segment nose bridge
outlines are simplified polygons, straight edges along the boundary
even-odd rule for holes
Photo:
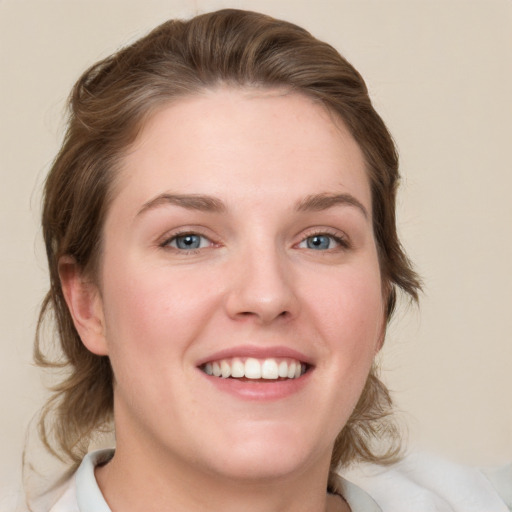
[[[285,251],[267,239],[264,243],[248,243],[238,255],[233,269],[232,284],[227,302],[228,313],[233,317],[240,318],[253,318],[261,323],[269,323],[278,318],[292,317],[296,314],[298,305],[288,259]]]

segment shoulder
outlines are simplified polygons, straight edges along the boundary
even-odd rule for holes
[[[429,454],[417,453],[408,456],[398,463],[386,468],[373,465],[363,465],[348,472],[344,476],[366,491],[379,505],[383,512],[453,512],[508,512],[512,509],[507,499],[512,499],[512,465],[508,466],[508,475],[505,470],[495,471],[495,482],[479,469],[457,464]]]
[[[510,510],[512,511],[512,463],[499,467],[486,469],[482,471],[492,484]]]

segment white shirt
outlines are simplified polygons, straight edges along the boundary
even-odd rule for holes
[[[512,512],[512,464],[492,471],[482,471],[472,467],[460,465],[432,455],[423,453],[415,453],[405,457],[402,461],[387,468],[371,465],[362,465],[345,475],[372,496],[381,508],[383,512]]]

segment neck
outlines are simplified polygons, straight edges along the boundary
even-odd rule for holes
[[[157,453],[150,449],[130,446],[126,451],[119,437],[115,456],[109,464],[96,470],[96,477],[101,490],[112,512],[203,512],[204,510],[228,512],[324,512],[350,511],[343,499],[326,493],[328,472],[328,465],[322,464],[314,465],[297,474],[255,479],[226,477],[210,473],[199,468],[184,464],[161,452]]]

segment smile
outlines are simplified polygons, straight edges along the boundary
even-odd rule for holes
[[[250,357],[248,358],[235,358],[228,358],[217,361],[208,362],[200,367],[203,372],[210,376],[224,378],[254,380],[259,380],[263,379],[270,380],[296,379],[302,376],[308,370],[308,365],[297,360],[288,358],[271,358],[259,359]]]

